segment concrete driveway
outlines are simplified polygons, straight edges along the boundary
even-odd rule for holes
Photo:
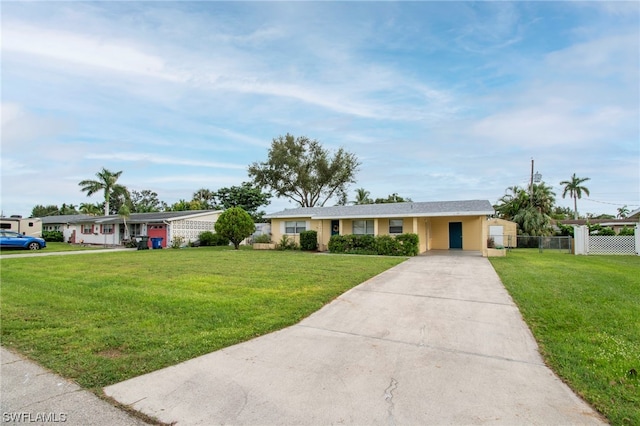
[[[552,373],[543,363],[531,334],[487,259],[478,256],[432,255],[413,258],[356,287],[295,326],[167,368],[104,388],[105,393],[119,402],[165,422],[181,425],[239,424],[262,425],[268,424],[323,425],[335,424],[398,425],[453,424],[604,424],[603,420]]]

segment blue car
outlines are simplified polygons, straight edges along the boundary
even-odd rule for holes
[[[46,247],[46,243],[44,239],[41,238],[23,235],[19,233],[11,231],[1,230],[0,233],[0,249],[6,249],[13,248],[18,249],[39,250]]]

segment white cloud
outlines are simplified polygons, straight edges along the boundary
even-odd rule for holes
[[[124,162],[140,162],[165,165],[199,167],[229,169],[242,170],[246,169],[246,165],[241,165],[230,163],[224,163],[166,156],[158,155],[149,153],[133,152],[126,152],[123,151],[115,153],[105,153],[87,154],[84,158],[95,160],[121,161]]]
[[[12,22],[3,23],[3,37],[2,50],[46,57],[56,60],[70,62],[78,66],[84,66],[102,68],[117,72],[139,74],[146,77],[154,77],[174,81],[183,81],[177,74],[168,72],[162,58],[145,53],[135,47],[131,40],[119,40],[115,38],[97,38],[88,34],[81,34],[50,29],[40,26],[34,26]]]

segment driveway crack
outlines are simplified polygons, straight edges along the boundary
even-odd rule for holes
[[[388,405],[387,414],[388,412],[387,420],[387,424],[391,426],[395,425],[394,411],[393,392],[398,386],[398,381],[392,378],[390,384],[385,390],[384,394],[384,398]]]

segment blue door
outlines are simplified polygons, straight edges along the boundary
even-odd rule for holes
[[[462,241],[462,222],[449,222],[449,245],[450,249],[462,249],[463,246]]]
[[[331,235],[338,235],[339,233],[339,220],[332,220],[331,223]]]

